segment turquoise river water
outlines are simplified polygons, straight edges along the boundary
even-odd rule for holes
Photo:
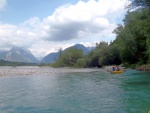
[[[141,72],[133,70],[129,70],[121,74],[108,74],[105,69],[97,72],[93,72],[63,73],[53,73],[41,75],[36,75],[4,76],[0,76],[0,113],[148,113],[150,110],[150,72]]]

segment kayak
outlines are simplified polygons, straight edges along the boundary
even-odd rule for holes
[[[111,74],[118,74],[122,73],[122,70],[118,70],[120,71],[110,71]]]

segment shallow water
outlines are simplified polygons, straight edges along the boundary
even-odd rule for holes
[[[102,70],[98,72],[66,73],[52,73],[40,75],[34,75],[26,76],[28,75],[16,76],[0,76],[0,112],[5,113],[64,113],[147,113],[150,109],[150,73],[146,72],[141,72],[133,70],[128,70],[127,72],[120,74],[110,74],[105,71],[107,70]]]

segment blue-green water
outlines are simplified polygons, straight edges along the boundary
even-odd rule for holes
[[[150,109],[150,73],[146,72],[140,72],[133,70],[129,70],[125,73],[121,74],[109,74],[104,70],[99,72],[77,73],[72,73],[64,74],[54,73],[42,75],[18,76],[0,76],[0,113],[147,113]]]

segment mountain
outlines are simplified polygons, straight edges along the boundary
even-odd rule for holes
[[[0,59],[2,59],[5,55],[7,52],[8,51],[2,51],[1,49],[0,54]]]
[[[81,44],[76,44],[76,45],[69,47],[64,50],[65,51],[71,48],[76,48],[83,51],[83,54],[88,54],[89,52],[89,50],[87,49],[88,48]]]
[[[55,62],[59,57],[59,52],[55,52],[51,53],[44,57],[41,61],[41,63],[46,63],[46,64]],[[66,48],[63,52],[62,50],[62,54],[65,50],[66,51],[71,48],[76,48],[83,51],[84,54],[88,54],[93,48],[83,46],[85,45],[80,44],[76,44],[76,45]]]
[[[29,50],[23,48],[17,47],[13,47],[12,49],[5,53],[5,55],[1,58],[6,61],[17,62],[22,62],[33,63],[37,63],[38,61],[32,54]]]
[[[43,63],[47,63],[45,64],[52,63],[58,59],[59,57],[59,53],[58,52],[54,52],[52,53],[51,53],[44,57],[41,61]]]
[[[91,51],[95,49],[95,47],[87,47],[88,51]]]

